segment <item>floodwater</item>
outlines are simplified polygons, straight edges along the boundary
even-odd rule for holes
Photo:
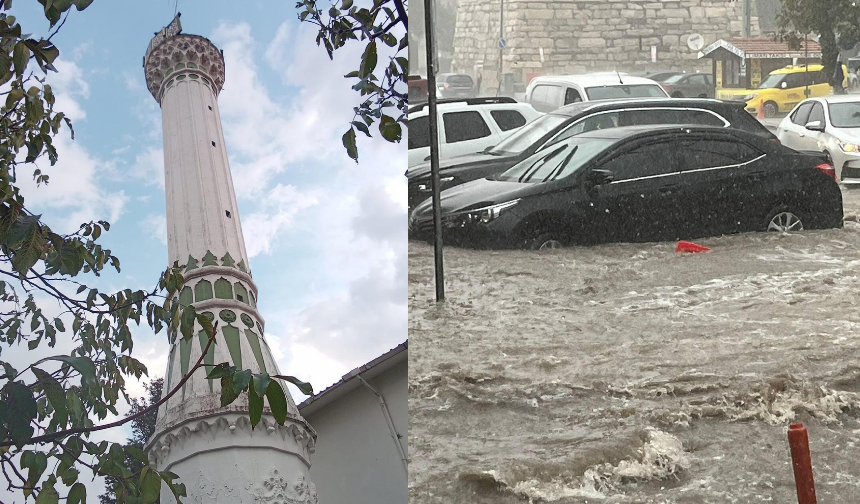
[[[411,503],[518,503],[522,502],[693,503],[797,502],[786,432],[790,422],[801,421],[808,426],[818,501],[829,504],[860,502],[860,221],[860,190],[844,191],[846,220],[844,229],[783,234],[755,233],[697,240],[713,250],[700,254],[675,254],[675,243],[615,244],[544,251],[486,251],[445,248],[446,304],[434,303],[433,247],[421,241],[409,243],[409,392],[410,440],[409,489]]]

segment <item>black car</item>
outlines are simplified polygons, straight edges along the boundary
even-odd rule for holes
[[[842,199],[833,168],[823,156],[799,153],[758,135],[733,129],[708,127],[651,126],[617,128],[586,133],[549,146],[509,170],[490,179],[477,180],[441,192],[441,202],[445,239],[453,243],[544,248],[572,242],[641,241],[687,239],[748,231],[809,229],[842,227]],[[433,234],[432,203],[428,200],[417,207],[410,216],[410,231],[422,238]]]
[[[441,73],[436,75],[437,96],[440,98],[470,98],[475,97],[476,92],[473,80],[469,75],[449,73]]]
[[[675,98],[689,97],[712,98],[715,96],[715,88],[713,76],[709,74],[697,73],[692,74],[678,74],[659,81],[668,94]]]
[[[694,124],[732,127],[753,133],[778,144],[776,136],[743,109],[744,104],[710,99],[639,99],[575,103],[546,114],[524,126],[494,147],[483,152],[450,158],[440,164],[441,189],[445,189],[470,181],[498,174],[529,157],[539,150],[557,141],[588,131],[610,127],[661,124]],[[407,173],[408,181],[408,208],[412,208],[431,196],[430,163],[423,163],[410,168]]]

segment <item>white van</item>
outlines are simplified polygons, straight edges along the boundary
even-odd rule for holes
[[[559,76],[542,76],[532,79],[526,90],[525,101],[541,112],[550,112],[570,103],[599,100],[633,98],[668,98],[669,96],[659,83],[650,79],[614,72],[603,72],[590,74]]]
[[[439,156],[441,160],[456,156],[475,153],[497,144],[523,126],[542,115],[527,103],[519,103],[508,97],[487,97],[480,98],[440,100],[437,109],[439,117]],[[408,167],[429,160],[429,106],[425,103],[410,108],[408,116]]]

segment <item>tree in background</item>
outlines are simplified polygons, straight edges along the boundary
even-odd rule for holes
[[[146,411],[142,416],[135,418],[132,422],[132,437],[126,440],[125,448],[130,446],[142,451],[147,441],[151,438],[155,431],[155,426],[157,419],[157,410],[149,407],[158,402],[162,395],[163,387],[163,378],[158,378],[144,385],[149,397],[132,400],[130,414],[135,414]],[[100,504],[113,504],[117,502],[117,494],[121,489],[121,482],[116,478],[110,476],[106,477],[106,492],[99,496]],[[145,464],[140,460],[126,454],[126,467],[134,473],[140,472]]]
[[[402,137],[402,125],[406,125],[407,99],[406,78],[408,74],[408,59],[401,54],[408,45],[407,25],[407,2],[403,0],[374,0],[370,8],[354,6],[352,0],[337,0],[329,6],[319,6],[316,0],[302,0],[296,3],[300,20],[315,25],[318,29],[316,43],[325,47],[328,55],[332,60],[334,52],[352,41],[364,44],[364,50],[357,69],[345,75],[345,78],[359,80],[351,87],[362,97],[359,105],[353,109],[354,115],[349,128],[341,139],[349,156],[357,162],[356,130],[371,138],[370,127],[376,123],[383,138],[390,142],[399,142]],[[393,54],[379,67],[377,41],[392,49]],[[383,72],[381,76],[376,73],[377,67]]]
[[[833,75],[840,49],[851,49],[860,39],[860,7],[856,0],[782,0],[782,8],[777,17],[778,38],[787,42],[792,49],[799,50],[805,36],[809,34],[818,34],[822,51],[822,63],[828,76]]]
[[[87,286],[109,266],[120,272],[120,260],[98,242],[111,225],[104,221],[83,223],[73,234],[55,233],[41,217],[28,209],[18,178],[32,176],[38,186],[50,184],[49,174],[59,155],[52,140],[66,126],[74,139],[71,121],[55,108],[55,96],[45,77],[61,52],[51,40],[66,21],[73,5],[78,12],[87,8],[93,0],[39,0],[52,31],[46,38],[32,38],[9,12],[13,0],[0,0],[0,84],[5,91],[0,94],[0,472],[8,490],[20,492],[22,502],[79,504],[87,502],[86,487],[77,479],[85,467],[97,477],[111,477],[117,503],[151,504],[158,499],[163,482],[180,502],[186,491],[173,472],[152,470],[143,451],[132,445],[91,441],[91,433],[137,421],[141,435],[148,426],[143,418],[179,391],[191,374],[203,368],[203,357],[215,342],[217,327],[191,306],[181,307],[176,297],[184,282],[179,265],[167,269],[151,291],[124,289],[108,294]],[[126,378],[139,379],[148,373],[145,366],[133,356],[132,324],[140,325],[142,320],[157,334],[165,328],[171,340],[194,337],[196,321],[210,338],[199,359],[173,389],[145,407],[129,398],[125,389]],[[224,363],[213,366],[207,376],[221,379],[221,405],[229,404],[247,391],[253,427],[261,420],[265,396],[275,420],[283,426],[287,416],[287,400],[277,377],[295,383],[306,395],[314,394],[309,385],[289,376],[255,375]],[[117,416],[121,398],[133,406],[133,413],[114,422],[102,423],[109,413]],[[31,353],[45,358],[28,357],[24,344]]]

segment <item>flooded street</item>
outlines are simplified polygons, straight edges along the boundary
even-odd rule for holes
[[[410,503],[610,502],[615,503],[797,502],[786,433],[789,422],[802,421],[808,427],[818,499],[824,504],[855,503],[860,498],[860,233],[860,190],[845,191],[845,229],[802,232],[788,235],[755,233],[697,240],[713,250],[702,254],[675,254],[675,243],[614,244],[547,251],[486,251],[445,248],[446,304],[434,303],[433,247],[423,242],[409,242],[409,389]]]

